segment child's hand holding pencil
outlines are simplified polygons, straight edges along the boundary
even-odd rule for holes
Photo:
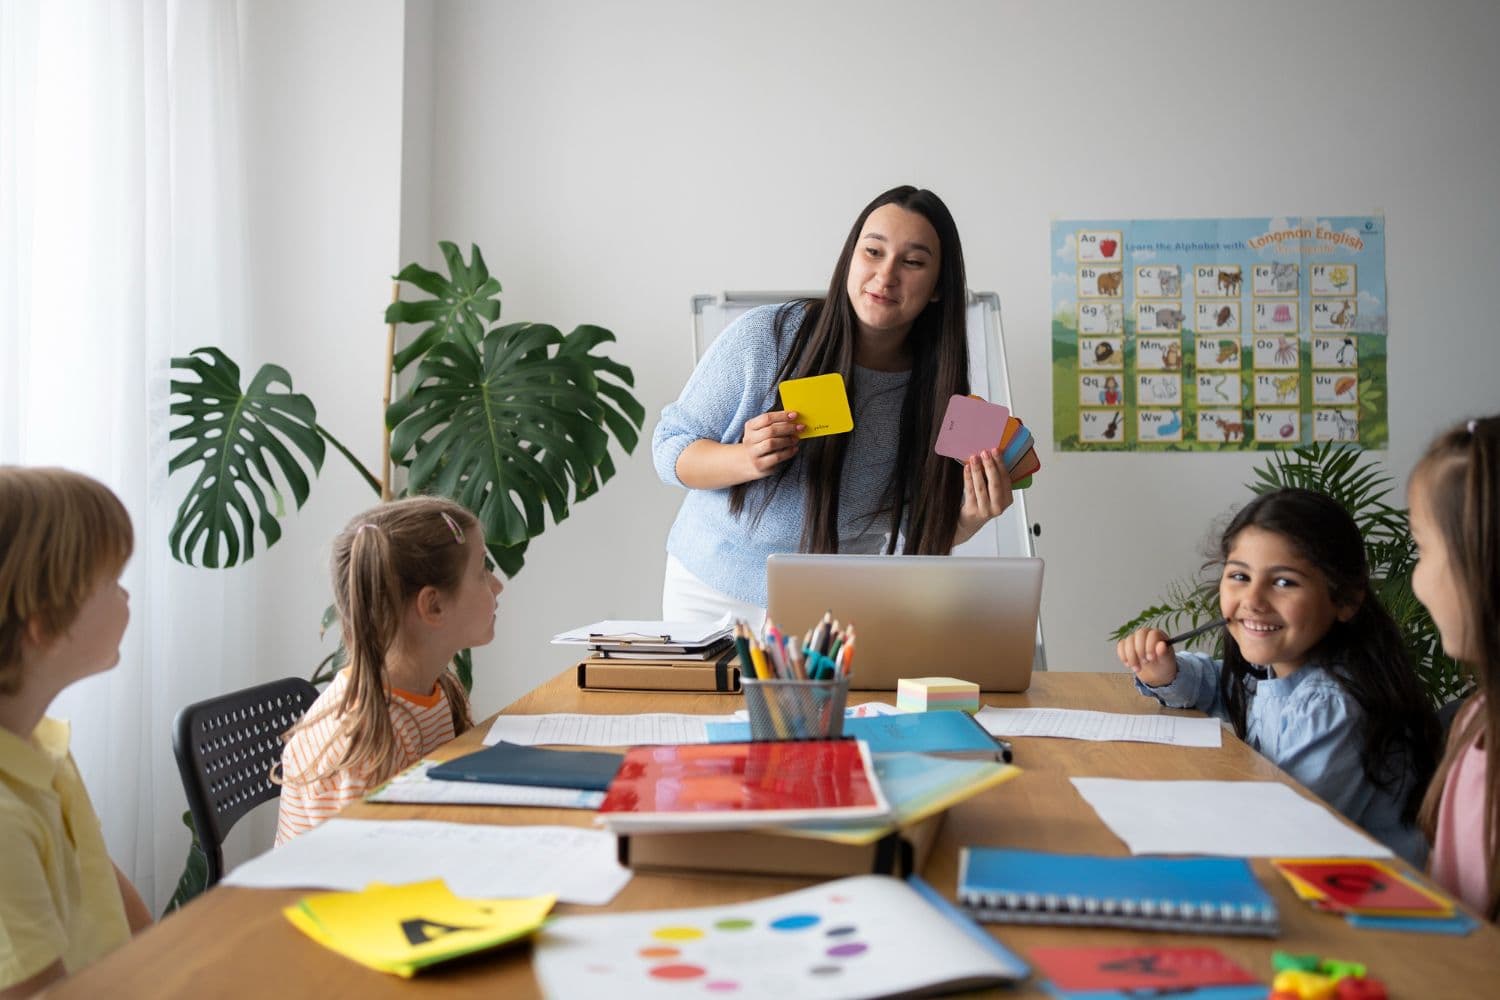
[[[1162,630],[1155,628],[1141,629],[1117,642],[1117,656],[1144,685],[1158,687],[1171,683],[1177,675],[1178,668],[1173,645],[1226,625],[1226,619],[1219,619],[1175,636],[1169,636]]]

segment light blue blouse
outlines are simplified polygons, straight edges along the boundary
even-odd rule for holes
[[[1418,827],[1401,822],[1401,806],[1415,779],[1408,760],[1401,761],[1404,772],[1400,784],[1393,789],[1378,788],[1366,779],[1361,761],[1362,745],[1358,728],[1363,710],[1324,667],[1309,663],[1286,678],[1247,678],[1246,742],[1419,870],[1425,862],[1428,846]],[[1168,685],[1153,688],[1136,680],[1137,689],[1168,707],[1196,709],[1226,720],[1229,715],[1217,689],[1221,662],[1203,654],[1178,652],[1178,676]]]
[[[675,470],[681,451],[700,438],[729,444],[740,441],[746,423],[774,403],[776,373],[791,347],[801,310],[789,315],[787,328],[779,343],[773,325],[779,306],[765,305],[746,312],[713,342],[676,401],[665,407],[653,436],[653,460],[664,483],[684,487]],[[772,491],[769,479],[752,482],[742,518],[729,513],[730,490],[688,490],[668,537],[667,548],[697,579],[724,594],[762,608],[767,605],[766,558],[774,553],[799,551],[803,527],[805,483],[801,461],[794,460],[780,489]],[[910,372],[882,372],[855,366],[847,389],[855,424],[846,449],[839,489],[839,552],[848,553],[883,552],[888,540],[896,446]]]

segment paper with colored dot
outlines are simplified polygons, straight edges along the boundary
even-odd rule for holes
[[[703,996],[748,997],[775,996],[822,999],[900,995],[938,987],[976,989],[1024,979],[1027,968],[982,931],[973,937],[903,880],[873,875],[837,880],[807,889],[746,903],[697,909],[564,917],[551,921],[535,940],[533,966],[546,996],[636,998]]]

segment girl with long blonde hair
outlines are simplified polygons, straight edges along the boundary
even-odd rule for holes
[[[503,586],[487,566],[483,532],[469,510],[443,497],[416,497],[383,504],[355,517],[333,542],[332,586],[349,662],[286,737],[280,777],[283,785],[276,843],[306,832],[472,725],[466,691],[450,667],[457,652],[493,640],[496,602]]]

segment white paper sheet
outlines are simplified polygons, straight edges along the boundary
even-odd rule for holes
[[[809,1000],[908,995],[936,986],[977,988],[1026,978],[1026,965],[981,931],[967,932],[936,909],[904,881],[873,875],[838,880],[786,894],[718,907],[562,917],[550,921],[534,940],[533,966],[544,993],[550,997],[607,997],[611,1000],[676,1000],[717,997],[777,997]]]
[[[1138,715],[1094,711],[1045,708],[1009,708],[983,707],[975,717],[993,736],[1054,737],[1098,741],[1123,741],[1159,743],[1185,747],[1216,748],[1222,746],[1222,727],[1217,719],[1150,714]]]
[[[631,872],[617,864],[615,836],[602,831],[562,826],[501,826],[409,820],[389,821],[334,819],[236,868],[223,880],[225,884],[251,888],[320,888],[356,891],[375,881],[397,884],[441,878],[457,896],[485,898],[520,898],[555,892],[563,902],[602,906],[611,901],[631,878]]]
[[[688,645],[704,645],[729,633],[733,624],[731,616],[727,614],[715,621],[700,621],[604,620],[557,634],[552,639],[553,644],[586,644],[602,637],[626,641],[654,641]]]
[[[1110,829],[1125,842],[1133,854],[1194,854],[1241,857],[1386,857],[1393,853],[1381,844],[1347,826],[1328,809],[1301,796],[1290,787],[1278,782],[1136,780],[1074,777],[1072,783]]]
[[[438,762],[425,760],[396,777],[376,792],[367,797],[367,801],[376,803],[517,806],[587,809],[597,809],[604,799],[604,792],[483,782],[438,780],[427,777],[427,771]]]
[[[733,721],[732,715],[698,715],[667,713],[631,715],[598,715],[558,713],[539,715],[502,715],[497,718],[484,738],[484,744],[491,745],[503,741],[521,745],[549,745],[623,747],[660,744],[700,744],[709,742],[706,729],[707,723]]]

